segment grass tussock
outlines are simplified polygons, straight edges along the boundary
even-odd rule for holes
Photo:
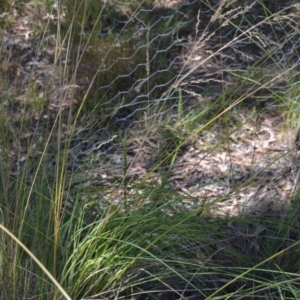
[[[299,299],[299,233],[298,154],[291,143],[292,130],[298,128],[299,26],[299,6],[296,1],[277,1],[276,5],[267,1],[195,1],[187,4],[177,0],[172,5],[156,1],[69,1],[53,1],[1,2],[0,28],[3,34],[1,39],[0,88],[0,299],[178,299]]]

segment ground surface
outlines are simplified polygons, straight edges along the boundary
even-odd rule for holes
[[[222,196],[222,201],[206,210],[215,215],[231,215],[242,214],[251,209],[262,210],[289,205],[297,184],[297,175],[299,163],[299,153],[292,149],[295,133],[286,129],[278,113],[270,109],[261,114],[251,116],[251,112],[244,109],[238,115],[239,125],[228,124],[227,135],[220,125],[211,130],[204,130],[200,132],[187,143],[178,154],[170,172],[167,177],[167,185],[183,197],[182,205],[190,209],[196,209]],[[2,14],[1,18],[10,18],[10,26],[2,31],[2,43],[1,47],[2,67],[6,75],[7,86],[15,86],[14,91],[7,89],[1,93],[6,100],[3,105],[8,114],[14,113],[14,119],[8,118],[4,123],[13,130],[14,134],[20,134],[22,139],[29,140],[38,130],[43,131],[40,120],[46,119],[45,126],[52,122],[60,110],[71,110],[76,101],[69,92],[71,87],[59,81],[60,69],[52,66],[55,59],[55,38],[52,34],[43,38],[43,45],[39,40],[41,36],[36,30],[38,26],[43,26],[44,22],[35,15],[29,4],[22,11],[12,7],[9,14]],[[166,168],[155,168],[157,158],[156,154],[161,142],[159,138],[155,136],[128,139],[126,147],[127,165],[124,161],[124,149],[121,144],[114,153],[102,151],[102,145],[111,143],[114,139],[114,135],[99,143],[99,138],[96,133],[82,142],[73,144],[75,150],[69,150],[69,155],[75,159],[81,147],[85,147],[86,164],[71,160],[70,165],[76,165],[77,176],[73,183],[74,188],[102,187],[95,194],[95,198],[107,199],[107,203],[119,203],[124,198],[124,185],[119,183],[128,178],[126,189],[127,195],[143,192],[136,187],[141,181],[151,184],[161,184],[166,178]],[[21,167],[29,152],[27,143],[21,143],[10,148],[11,175],[15,175]],[[36,121],[22,133],[18,124],[28,118]],[[31,87],[37,95],[34,99],[49,99],[40,108],[37,100],[32,104]],[[9,101],[12,97],[15,101],[12,109]],[[80,131],[83,124],[72,130]],[[124,176],[124,164],[127,169]],[[146,201],[155,201],[151,197]],[[53,23],[57,22],[53,16]]]

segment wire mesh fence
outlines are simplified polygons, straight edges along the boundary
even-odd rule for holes
[[[239,175],[245,164],[255,173],[258,167],[253,159],[241,164],[240,152],[233,164],[231,149],[239,150],[244,141],[235,141],[223,154],[226,163],[221,162],[211,153],[229,137],[234,141],[235,134],[246,135],[240,127],[249,121],[250,115],[234,117],[242,111],[234,108],[238,106],[262,113],[275,108],[281,113],[275,117],[297,116],[299,97],[299,6],[297,1],[211,1],[207,3],[203,1],[78,1],[66,0],[53,6],[57,18],[53,20],[59,32],[59,36],[53,36],[53,28],[45,29],[42,43],[35,47],[37,37],[23,32],[22,45],[20,28],[26,28],[28,22],[25,17],[19,18],[23,23],[15,26],[2,42],[2,56],[6,55],[10,66],[6,79],[10,86],[21,85],[21,93],[15,98],[21,108],[14,115],[15,120],[3,120],[3,132],[13,141],[12,136],[20,136],[20,141],[14,143],[14,152],[4,143],[1,148],[7,155],[9,174],[15,176],[20,173],[23,163],[31,159],[34,166],[35,156],[47,155],[46,173],[52,175],[55,164],[60,162],[58,157],[65,149],[68,157],[68,172],[75,177],[69,180],[79,182],[74,173],[82,172],[87,182],[94,176],[100,185],[114,178],[153,178],[161,182],[167,173],[168,182],[182,179],[185,186],[201,185],[197,193],[206,187],[208,195],[219,188],[214,184],[221,182],[220,178],[239,177],[247,179],[249,174]],[[26,108],[34,93],[39,95],[30,107],[29,128],[24,134]],[[6,89],[2,108],[16,109],[11,103],[12,89]],[[247,128],[261,143],[265,137],[260,132]],[[219,194],[226,194],[229,185],[223,181]],[[210,132],[204,130],[214,123],[220,124]],[[35,121],[31,122],[34,108],[38,113]],[[45,113],[44,101],[49,104]],[[219,164],[214,174],[214,164]],[[265,132],[271,131],[265,125]]]
[[[88,114],[96,112],[98,120],[94,129],[95,139],[88,137],[91,142],[85,151],[91,152],[93,147],[98,150],[103,141],[94,142],[103,134],[104,141],[125,131],[129,134],[142,136],[158,133],[162,126],[168,125],[175,129],[183,131],[209,121],[212,116],[222,112],[231,105],[243,101],[247,107],[261,102],[263,108],[272,99],[285,99],[288,93],[295,93],[295,77],[298,73],[299,59],[298,51],[299,47],[299,9],[295,1],[279,1],[275,4],[264,1],[213,1],[209,6],[199,1],[175,1],[113,2],[105,1],[101,3],[90,1],[86,7],[98,9],[98,14],[84,11],[85,23],[79,11],[86,9],[82,4],[78,8],[78,17],[74,22],[78,22],[92,42],[84,49],[85,53],[77,69],[77,83],[84,92],[89,91],[83,110]],[[298,97],[293,95],[293,102]]]

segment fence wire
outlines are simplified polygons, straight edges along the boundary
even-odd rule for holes
[[[275,98],[285,98],[288,93],[292,95],[292,101],[298,101],[295,91],[299,67],[299,8],[296,1],[279,1],[272,3],[265,1],[213,1],[212,7],[208,7],[199,1],[151,1],[139,2],[129,1],[123,3],[91,1],[91,7],[97,6],[102,11],[97,22],[102,25],[92,32],[98,39],[97,50],[87,51],[78,68],[78,84],[84,92],[91,88],[86,101],[85,112],[98,114],[98,122],[93,129],[92,135],[83,142],[79,133],[80,153],[90,152],[108,144],[112,147],[113,141],[112,137],[117,135],[148,136],[158,134],[162,127],[169,125],[175,130],[183,130],[179,123],[203,124],[209,121],[211,116],[220,113],[237,101],[243,100],[248,107],[261,102],[261,107],[267,108],[265,104]],[[93,19],[86,29],[96,26]],[[120,140],[116,138],[116,146],[120,144]],[[87,136],[87,132],[83,130],[82,136]],[[78,147],[79,142],[72,143]],[[220,101],[221,94],[224,99]],[[91,83],[93,76],[95,80]]]

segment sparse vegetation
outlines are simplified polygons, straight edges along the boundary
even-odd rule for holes
[[[188,3],[177,1],[45,1],[0,1],[1,14],[0,91],[0,299],[300,299],[299,279],[300,257],[299,230],[299,154],[292,143],[295,129],[299,128],[299,7],[296,1],[196,1]]]

